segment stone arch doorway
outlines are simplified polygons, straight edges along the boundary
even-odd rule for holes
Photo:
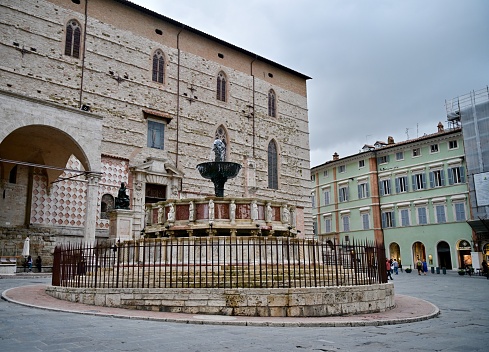
[[[18,128],[9,133],[0,143],[0,158],[1,170],[0,179],[4,180],[0,189],[5,196],[0,201],[0,207],[9,211],[0,213],[0,221],[15,226],[29,226],[33,224],[39,224],[53,226],[85,226],[84,220],[86,205],[76,206],[77,219],[66,222],[66,218],[58,216],[61,207],[66,205],[47,204],[47,198],[51,195],[53,186],[61,185],[57,182],[60,176],[69,177],[75,180],[78,175],[83,176],[85,171],[90,169],[90,163],[86,154],[75,140],[64,131],[50,126],[34,124]],[[74,186],[63,191],[63,197],[68,193],[73,194],[75,189],[79,192],[79,187]],[[76,160],[76,167],[69,161]],[[77,177],[84,182],[85,177]]]
[[[90,170],[90,162],[86,154],[77,142],[67,133],[57,128],[43,125],[29,125],[17,129],[8,134],[0,143],[0,156],[3,165],[1,178],[6,179],[14,166],[21,165],[28,167],[35,164],[44,169],[47,175],[49,184],[57,179],[64,171],[71,155],[75,156],[80,162],[84,170]],[[4,160],[14,161],[9,162]]]
[[[415,262],[419,259],[420,260],[426,259],[426,252],[424,244],[421,242],[418,241],[414,243],[412,247],[413,259],[413,263],[417,263]]]
[[[396,259],[400,266],[401,265],[402,265],[401,259],[400,248],[399,244],[395,242],[394,242],[389,245],[389,252],[390,258],[395,259]]]
[[[451,258],[450,247],[448,243],[444,241],[440,241],[437,245],[438,267],[443,268],[443,267],[450,270],[452,269],[452,263]]]

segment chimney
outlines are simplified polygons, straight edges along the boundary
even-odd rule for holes
[[[437,124],[438,129],[438,133],[444,132],[444,127],[442,123],[440,121],[438,125]]]
[[[333,161],[339,160],[339,156],[336,151],[333,155]]]
[[[389,145],[394,144],[395,144],[394,139],[392,136],[388,136],[388,139],[387,140]]]

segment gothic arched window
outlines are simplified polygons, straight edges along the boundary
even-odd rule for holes
[[[268,115],[272,117],[276,117],[276,96],[274,91],[272,90],[270,90],[268,94]]]
[[[278,171],[277,148],[276,144],[274,140],[271,140],[268,146],[268,188],[273,189],[278,189]]]
[[[65,55],[70,56],[77,58],[81,57],[80,56],[81,44],[81,27],[77,20],[71,20],[67,23],[66,27],[65,50]]]
[[[154,53],[153,57],[152,72],[152,81],[160,83],[164,83],[164,57],[163,53],[159,50],[158,50]]]
[[[217,87],[216,96],[217,100],[220,100],[224,102],[226,101],[226,78],[223,72],[220,72],[217,77]]]

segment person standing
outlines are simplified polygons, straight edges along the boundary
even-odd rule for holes
[[[38,270],[39,274],[42,270],[42,260],[40,256],[38,256],[36,260],[36,266]]]
[[[425,258],[424,257],[422,262],[423,270],[424,275],[426,275],[428,271],[428,266]]]
[[[398,263],[396,259],[393,259],[393,263],[392,265],[395,275],[398,275],[398,267],[399,267]]]
[[[29,273],[30,272],[32,272],[32,266],[33,264],[32,257],[29,255],[27,259],[27,264]]]
[[[391,273],[391,266],[390,261],[387,257],[386,260],[386,264],[387,278],[391,280],[393,280]]]

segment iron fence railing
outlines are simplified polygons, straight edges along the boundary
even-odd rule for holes
[[[187,238],[166,238],[146,239],[121,243],[99,243],[92,247],[83,244],[58,246],[54,252],[53,275],[52,284],[56,286],[98,288],[199,288],[203,287],[236,288],[256,287],[263,288],[288,288],[363,285],[387,282],[385,267],[385,249],[369,241],[362,242],[336,243],[330,241],[323,243],[313,240],[297,239],[285,237],[189,237]]]

